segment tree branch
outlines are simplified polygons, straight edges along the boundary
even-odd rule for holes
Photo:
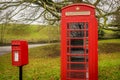
[[[96,0],[96,2],[92,5],[97,6],[101,0]]]

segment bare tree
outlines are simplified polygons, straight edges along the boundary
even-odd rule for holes
[[[119,7],[120,1],[120,0],[56,0],[58,1],[54,0],[5,0],[1,1],[0,2],[0,10],[4,10],[10,8],[14,8],[12,15],[13,16],[20,14],[20,13],[23,14],[21,18],[17,19],[23,21],[30,21],[32,22],[42,17],[46,20],[51,22],[54,23],[55,23],[55,22],[60,20],[61,13],[59,12],[61,12],[61,8],[67,5],[74,3],[82,3],[80,2],[90,4],[95,6],[97,13],[96,12],[96,17],[97,17],[99,22],[99,26],[103,27],[101,26],[107,27],[108,25],[108,23],[109,19],[108,21],[109,16],[114,15],[120,10],[120,5]],[[20,7],[22,8],[19,8]],[[101,22],[102,21],[104,22]]]
[[[118,28],[119,32],[120,30],[120,9],[117,14],[113,16],[113,19],[112,24],[108,24],[111,26],[115,26],[114,27]]]
[[[9,20],[10,16],[9,18],[10,14],[11,13],[6,13],[1,16],[3,17],[0,17],[1,24],[0,25],[0,44],[3,44],[5,41],[5,35],[7,30],[8,22],[9,24]],[[10,12],[10,11],[9,10],[9,12]]]

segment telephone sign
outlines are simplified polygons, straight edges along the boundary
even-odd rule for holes
[[[22,66],[28,64],[28,43],[26,41],[20,40],[13,40],[12,43],[12,65],[17,66]]]
[[[61,25],[61,80],[98,80],[98,60],[97,43],[98,35],[97,30],[98,32],[97,25],[97,20],[95,17],[95,7],[91,5],[85,4],[74,4],[67,6],[63,8],[62,7]]]

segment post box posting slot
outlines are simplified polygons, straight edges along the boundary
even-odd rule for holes
[[[12,65],[17,66],[22,66],[28,64],[28,43],[26,41],[20,40],[13,40],[12,43]]]

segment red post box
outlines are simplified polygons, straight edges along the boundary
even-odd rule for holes
[[[17,66],[22,66],[28,64],[28,43],[26,41],[20,40],[13,40],[12,43],[12,65]]]
[[[91,5],[80,3],[82,4],[74,4],[67,6],[63,8],[62,7],[61,25],[61,80],[98,80],[98,57],[97,46],[98,32],[97,34],[98,29],[97,24],[97,20],[95,16],[95,7]]]

